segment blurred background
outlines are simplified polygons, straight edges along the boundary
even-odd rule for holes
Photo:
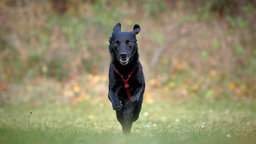
[[[122,31],[131,31],[135,23],[140,24],[142,29],[138,36],[140,59],[143,64],[146,82],[145,102],[150,104],[157,100],[173,101],[197,99],[215,101],[222,99],[247,100],[256,98],[256,48],[256,0],[195,0],[191,1],[173,0],[136,0],[119,1],[101,0],[39,0],[35,1],[27,0],[0,0],[0,105],[28,103],[35,105],[47,102],[58,103],[66,103],[74,105],[90,100],[96,102],[107,101],[108,85],[108,70],[110,59],[108,48],[108,40],[112,32],[113,26],[118,22],[122,22]]]

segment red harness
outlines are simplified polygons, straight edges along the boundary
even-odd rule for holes
[[[124,83],[124,86],[126,90],[127,95],[129,100],[131,99],[131,94],[129,90],[130,85],[129,84],[129,80],[131,76],[134,72],[136,68],[135,66],[132,71],[128,74],[126,79],[125,80],[125,76],[118,71],[115,67],[116,66],[113,66],[114,70],[122,79]]]

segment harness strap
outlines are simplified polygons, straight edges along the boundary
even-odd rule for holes
[[[129,80],[131,76],[134,72],[136,68],[135,66],[132,71],[127,75],[127,78],[125,78],[125,76],[118,71],[115,67],[116,66],[113,66],[114,70],[122,79],[124,83],[124,86],[126,90],[127,96],[130,101],[131,97],[131,94],[129,90],[130,85],[129,84]]]

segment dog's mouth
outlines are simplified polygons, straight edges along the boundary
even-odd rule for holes
[[[129,62],[129,58],[127,57],[125,58],[120,58],[119,60],[122,65],[127,65]]]

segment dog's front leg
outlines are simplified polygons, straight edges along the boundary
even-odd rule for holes
[[[116,94],[113,90],[109,90],[109,92],[108,96],[112,104],[113,111],[114,110],[118,110],[122,109],[123,105],[121,101],[119,99]]]
[[[145,87],[145,85],[142,85],[142,86],[138,88],[135,94],[131,97],[131,101],[132,103],[136,103],[140,100],[141,96],[143,96],[144,91]]]

